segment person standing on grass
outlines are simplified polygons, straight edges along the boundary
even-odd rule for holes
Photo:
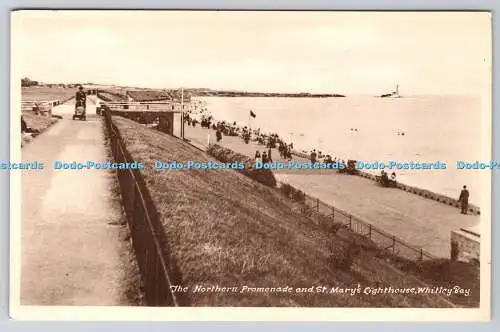
[[[458,200],[461,204],[461,214],[467,214],[468,207],[469,191],[468,191],[466,186],[464,185],[462,190],[460,194],[460,196]]]

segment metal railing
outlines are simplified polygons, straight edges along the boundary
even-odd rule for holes
[[[414,246],[350,214],[342,210],[329,205],[323,202],[317,198],[304,193],[304,192],[286,183],[279,182],[280,192],[287,197],[303,204],[301,212],[319,220],[326,220],[332,223],[339,223],[344,227],[371,240],[379,248],[389,251],[393,254],[409,260],[419,262],[419,261],[436,259],[436,257],[422,249]]]
[[[144,286],[145,300],[149,306],[179,306],[179,300],[171,290],[171,272],[164,255],[164,249],[160,242],[162,231],[156,210],[141,174],[137,170],[125,169],[118,169],[117,173],[123,204],[131,234],[133,246]],[[112,122],[110,110],[104,112],[106,128],[110,137],[112,154],[117,163],[132,162],[132,158],[126,149],[124,142],[116,126]]]
[[[107,106],[110,110],[117,111],[149,111],[181,113],[180,106],[170,102],[137,102],[133,101],[129,102],[112,102],[104,101],[103,105]]]
[[[50,115],[51,115],[52,109],[55,106],[59,105],[61,101],[57,100],[50,100],[30,101],[26,100],[21,102],[21,110],[24,112],[29,111],[33,111],[39,113]]]

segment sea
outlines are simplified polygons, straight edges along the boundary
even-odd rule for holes
[[[399,98],[382,98],[361,95],[342,98],[294,98],[272,97],[209,97],[199,98],[216,120],[235,121],[238,125],[251,127],[265,133],[276,133],[289,142],[293,142],[295,149],[309,152],[313,149],[332,156],[346,160],[351,159],[359,160],[369,164],[376,162],[423,162],[434,163],[438,161],[446,164],[446,170],[424,170],[386,169],[390,174],[395,170],[398,181],[457,198],[463,185],[467,185],[470,192],[470,202],[479,205],[486,178],[484,170],[461,170],[457,168],[457,161],[474,162],[489,162],[490,155],[489,144],[486,137],[490,123],[487,122],[490,110],[486,109],[480,96],[403,96]],[[381,169],[371,169],[367,171],[379,174]],[[250,117],[250,111],[254,113],[256,117]]]

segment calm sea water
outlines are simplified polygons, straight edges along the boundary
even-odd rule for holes
[[[481,99],[467,96],[426,96],[406,97],[395,99],[383,99],[370,96],[356,96],[344,98],[246,98],[208,97],[202,99],[211,114],[218,120],[236,121],[240,125],[249,125],[253,128],[260,128],[262,132],[275,132],[285,139],[294,143],[294,147],[309,151],[313,148],[337,157],[367,161],[397,161],[446,162],[449,167],[445,170],[396,170],[399,181],[449,195],[453,197],[458,196],[462,185],[466,184],[470,187],[472,203],[480,203],[480,171],[462,171],[456,169],[456,160],[484,160],[481,143],[482,126]],[[256,114],[256,118],[249,119],[250,109]]]

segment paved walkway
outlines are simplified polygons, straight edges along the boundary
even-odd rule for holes
[[[111,189],[116,178],[110,172],[90,170],[79,171],[71,170],[53,170],[53,160],[70,161],[107,161],[101,120],[95,115],[93,104],[89,103],[88,121],[74,121],[70,119],[75,105],[70,103],[53,108],[53,113],[65,117],[22,149],[22,161],[39,161],[44,163],[46,169],[38,171],[26,171],[22,173],[22,236],[21,305],[126,305],[124,256],[128,255],[124,243],[120,238],[121,227],[117,224],[121,218],[120,202],[112,197]]]
[[[473,215],[460,215],[459,209],[394,188],[383,188],[373,181],[357,176],[351,176],[328,170],[288,170],[274,172],[277,179],[288,183],[321,200],[326,203],[343,210],[385,231],[398,237],[415,246],[420,247],[432,254],[439,257],[450,257],[450,232],[454,230],[479,224],[480,217]],[[266,150],[264,146],[252,142],[245,144],[241,138],[224,136],[219,144],[232,150],[252,157],[258,149],[261,153]],[[215,131],[201,128],[186,127],[185,136],[200,146],[206,146],[210,134],[210,142],[216,142]],[[273,149],[272,156],[274,161],[284,161],[279,157],[278,149]]]

